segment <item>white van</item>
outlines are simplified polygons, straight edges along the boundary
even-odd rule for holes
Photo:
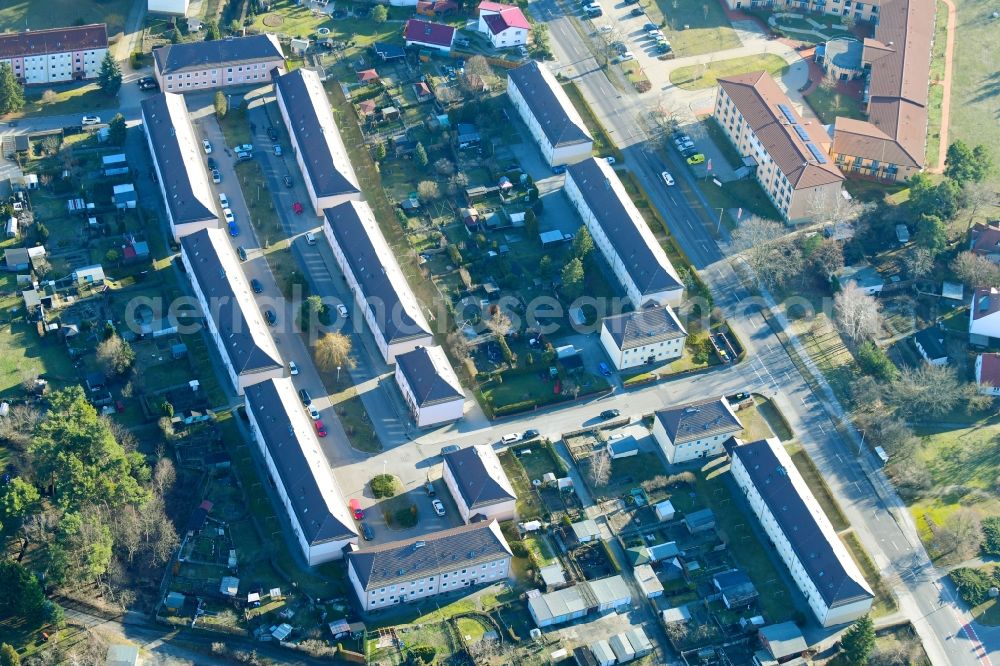
[[[305,240],[307,244],[311,246],[316,244],[317,241],[315,233],[310,231],[305,234]]]

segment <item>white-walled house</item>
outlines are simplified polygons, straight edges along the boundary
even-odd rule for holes
[[[441,23],[431,22],[411,17],[405,24],[403,33],[406,47],[414,46],[421,47],[425,49],[449,53],[454,41],[456,30],[453,26]]]
[[[507,95],[538,145],[544,158],[549,166],[572,164],[588,158],[592,155],[593,141],[584,122],[556,78],[544,64],[532,61],[508,72]]]
[[[416,349],[433,345],[433,337],[415,296],[410,288],[389,247],[367,202],[349,201],[325,210],[324,233],[333,251],[334,256],[371,331],[386,363],[393,364],[396,356]]]
[[[362,201],[363,196],[340,133],[334,119],[327,95],[318,74],[312,70],[301,68],[282,75],[272,72],[279,109],[290,138],[293,154],[300,169],[315,214],[322,217],[324,209],[333,207],[349,200]]]
[[[746,495],[749,504],[820,624],[824,627],[833,627],[851,622],[869,612],[873,604],[874,594],[821,507],[778,439],[774,438],[745,444],[734,438],[727,447],[731,458],[730,470],[736,482]]]
[[[144,99],[141,104],[143,125],[173,238],[177,242],[184,236],[200,230],[220,228],[222,224],[206,166],[201,141],[196,135],[188,114],[183,96],[172,93],[160,93]]]
[[[267,85],[270,81],[270,72],[285,65],[284,55],[277,36],[273,34],[259,34],[241,37],[228,37],[220,40],[206,41],[201,40],[178,44],[169,44],[153,49],[153,72],[161,91],[185,93],[224,87],[255,85]]]
[[[984,353],[977,356],[975,364],[975,376],[978,387],[978,392],[985,395],[1000,396],[1000,354],[994,353]]]
[[[515,515],[516,494],[500,463],[498,456],[489,445],[474,445],[443,455],[443,479],[457,506],[464,521],[469,522],[478,515],[501,521],[513,519]]]
[[[1000,290],[992,288],[979,288],[975,290],[970,310],[969,333],[971,342],[984,346],[989,343],[989,338],[1000,338]]]
[[[684,286],[667,256],[626,191],[614,170],[605,160],[591,157],[568,167],[564,190],[586,225],[597,247],[605,258],[635,309],[643,308],[650,304],[679,306],[683,296]]]
[[[722,397],[698,401],[655,411],[652,435],[663,451],[668,462],[674,464],[705,457],[711,457],[723,454],[725,441],[743,431],[743,426],[726,399]]]
[[[644,308],[630,312],[605,317],[602,322],[600,339],[605,350],[617,370],[622,370],[652,363],[661,363],[682,356],[687,334],[672,308],[668,305]]]
[[[181,238],[181,258],[204,317],[204,322],[217,349],[233,387],[241,396],[250,385],[285,376],[285,368],[227,234],[222,229],[205,229]]]
[[[499,582],[509,577],[512,554],[496,520],[456,527],[405,540],[381,544],[347,553],[348,577],[363,610],[372,611],[477,586]]]
[[[186,16],[189,6],[190,0],[148,0],[147,5],[147,9],[149,13],[171,14],[171,15]]]
[[[434,426],[458,420],[463,417],[465,396],[457,377],[441,346],[417,347],[419,348],[396,356],[395,380],[411,413],[417,426],[421,428]]]
[[[246,410],[253,438],[261,452],[308,565],[313,566],[343,557],[343,548],[350,543],[357,544],[358,534],[351,513],[318,440],[312,422],[303,409],[290,378],[274,379],[248,387],[244,395]]]
[[[108,47],[107,29],[104,23],[39,30],[0,33],[0,63],[8,63],[18,81],[25,85],[42,84],[77,81],[97,78]]]
[[[477,29],[488,37],[494,48],[500,49],[526,45],[530,34],[530,24],[519,7],[485,0],[478,5],[479,19]]]

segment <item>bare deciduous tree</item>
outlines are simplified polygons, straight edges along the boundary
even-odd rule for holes
[[[453,355],[458,359],[462,361],[468,360],[470,356],[469,343],[465,336],[461,330],[456,329],[447,335],[447,342]]]
[[[802,260],[801,251],[787,234],[785,228],[779,223],[754,216],[742,224],[732,235],[733,248],[742,253],[747,263],[753,271],[757,280],[769,288],[780,287],[802,270]]]
[[[924,419],[935,418],[946,414],[964,401],[968,401],[976,390],[975,384],[964,385],[951,368],[944,366],[933,366],[926,363],[914,368],[903,368],[898,378],[892,384],[887,394],[888,402],[901,414],[906,417]]]
[[[611,460],[610,455],[604,447],[596,450],[591,454],[588,473],[589,478],[595,487],[603,487],[609,482],[611,474]]]
[[[161,497],[171,489],[176,480],[176,469],[171,459],[167,458],[160,458],[154,467],[151,481],[154,492]]]
[[[925,276],[932,270],[934,261],[933,255],[927,249],[917,247],[907,252],[903,257],[904,263],[911,277],[915,279]]]
[[[849,337],[854,343],[859,344],[864,341],[876,339],[882,327],[882,319],[880,311],[880,304],[871,296],[866,293],[853,282],[848,282],[835,297],[834,302],[836,323],[843,333]]]
[[[124,374],[132,365],[135,359],[135,354],[130,345],[118,335],[110,335],[112,336],[100,343],[96,353],[97,359],[106,374],[111,375]]]
[[[970,223],[975,219],[976,215],[981,208],[985,206],[994,205],[998,199],[997,193],[991,185],[981,182],[970,181],[965,183],[962,190],[962,203],[963,207],[969,214],[969,219]]]
[[[843,250],[840,242],[830,239],[824,241],[818,246],[810,257],[810,260],[823,277],[832,275],[844,267],[844,261]]]
[[[952,263],[952,271],[966,285],[972,287],[1000,287],[1000,266],[992,262],[987,258],[968,251],[958,254]]]
[[[441,197],[437,183],[433,181],[422,181],[418,184],[417,193],[421,201],[433,201]]]
[[[317,341],[315,351],[316,363],[323,372],[332,372],[340,368],[350,369],[355,367],[355,362],[351,357],[351,342],[348,337],[338,332],[334,332],[326,334]]]
[[[443,176],[451,176],[455,171],[455,167],[453,162],[446,158],[441,158],[435,161],[434,166],[437,173]]]
[[[941,554],[954,561],[963,561],[978,553],[983,540],[982,527],[979,516],[973,509],[961,508],[947,518],[943,527],[939,527],[934,533],[933,546]]]
[[[491,317],[485,319],[484,324],[496,337],[505,336],[511,331],[512,325],[511,319],[500,307],[496,307]]]

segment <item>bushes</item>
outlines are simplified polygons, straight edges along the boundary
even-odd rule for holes
[[[529,552],[527,548],[522,541],[510,541],[510,545],[513,556],[519,558],[529,558]]]
[[[989,555],[1000,555],[1000,517],[995,516],[984,519],[981,521],[984,540],[982,546],[983,553]]]
[[[373,494],[375,498],[385,498],[394,496],[396,493],[396,486],[395,479],[392,475],[386,474],[380,474],[371,479],[370,486]]]
[[[866,342],[857,349],[857,360],[863,372],[883,382],[890,382],[896,379],[899,373],[898,369],[881,348],[871,342]]]
[[[415,645],[409,648],[409,662],[416,664],[429,664],[433,662],[436,654],[436,650],[433,646],[425,645]]]
[[[613,568],[615,573],[618,574],[622,572],[621,566],[611,550],[607,541],[601,539],[601,543],[606,557]]]
[[[534,400],[528,400],[524,401],[513,403],[494,408],[494,416],[500,416],[514,414],[528,411],[536,407],[538,401]]]
[[[463,266],[464,260],[458,248],[452,244],[447,246],[447,251],[452,262],[457,266]]]
[[[977,606],[987,601],[990,587],[998,584],[1000,577],[1000,570],[994,568],[992,577],[985,570],[962,567],[954,570],[949,574],[963,600],[971,606]]]

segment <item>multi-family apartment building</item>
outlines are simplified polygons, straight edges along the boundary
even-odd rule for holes
[[[807,221],[832,205],[841,194],[843,175],[827,154],[831,139],[820,124],[803,121],[787,96],[768,73],[764,71],[720,78],[714,112],[715,118],[743,159],[752,161],[755,177],[776,208],[788,222]]]
[[[463,417],[465,396],[457,376],[441,346],[419,347],[417,349],[396,356],[395,380],[417,426],[421,428],[430,427],[455,421]]]
[[[654,412],[653,435],[654,439],[663,451],[668,462],[672,464],[684,462],[698,458],[711,457],[723,454],[725,441],[743,431],[743,425],[726,399],[722,397],[697,401],[660,410]]]
[[[161,91],[183,93],[232,86],[243,86],[269,83],[271,69],[284,67],[284,55],[277,37],[271,33],[247,36],[167,45],[153,49],[154,73]]]
[[[248,421],[253,438],[260,450],[302,552],[310,566],[344,557],[344,546],[357,543],[358,534],[351,513],[318,440],[313,424],[303,409],[290,378],[269,379],[247,387],[244,396]]]
[[[779,440],[774,438],[745,444],[734,437],[726,445],[731,461],[730,471],[799,589],[805,597],[812,612],[823,627],[831,627],[851,622],[869,612],[874,600],[874,594],[810,489]]]
[[[433,345],[433,338],[428,324],[421,311],[419,304],[384,237],[367,202],[351,200],[325,210],[324,234],[331,246],[335,258],[346,279],[357,305],[374,337],[376,344],[386,363],[393,364],[397,355]]]
[[[638,309],[650,304],[679,306],[683,296],[684,287],[678,274],[626,191],[618,176],[606,160],[591,157],[568,167],[564,189],[589,231],[596,246],[604,256],[633,306]]]
[[[268,330],[247,279],[225,231],[218,229],[203,229],[181,238],[181,257],[204,317],[204,322],[217,349],[233,388],[241,396],[250,385],[285,376],[285,368],[273,339]]]
[[[879,19],[880,5],[885,4],[878,0],[863,2],[856,0],[726,0],[726,4],[732,9],[777,10],[790,10],[796,12],[811,12],[824,13],[848,17],[857,23],[862,21],[875,22]]]
[[[171,93],[159,93],[143,100],[141,104],[143,124],[160,190],[163,197],[172,236],[176,242],[186,235],[204,229],[221,227],[221,219],[208,174],[200,139],[196,135],[182,95]]]
[[[24,85],[45,84],[91,79],[97,77],[108,47],[108,39],[105,23],[11,33],[0,33],[0,61],[10,64],[16,78]]]
[[[457,527],[414,538],[381,544],[347,554],[348,576],[361,607],[366,611],[372,611],[481,585],[499,582],[509,577],[512,554],[496,520]]]
[[[336,125],[327,95],[319,76],[315,71],[300,68],[286,74],[272,73],[279,108],[289,135],[294,155],[301,171],[315,215],[322,216],[324,210],[349,200],[360,201],[363,197],[339,130]]]
[[[833,141],[830,151],[835,163],[848,175],[857,175],[891,182],[904,181],[922,169],[925,163],[928,122],[928,103],[931,50],[934,36],[935,6],[933,0],[885,0],[879,3],[880,8],[874,38],[864,40],[862,63],[866,71],[864,98],[867,121],[838,117],[834,125]]]
[[[600,339],[606,352],[618,371],[647,364],[664,362],[682,356],[687,336],[686,331],[671,307],[666,305],[643,308],[630,312],[605,317],[602,321]]]
[[[507,95],[537,143],[547,163],[551,166],[572,164],[588,158],[592,155],[593,141],[581,117],[551,71],[542,63],[532,61],[508,72]]]
[[[465,522],[484,519],[509,520],[515,517],[516,495],[512,485],[502,467],[498,457],[490,445],[474,445],[443,455],[443,479],[457,505],[460,514]]]

